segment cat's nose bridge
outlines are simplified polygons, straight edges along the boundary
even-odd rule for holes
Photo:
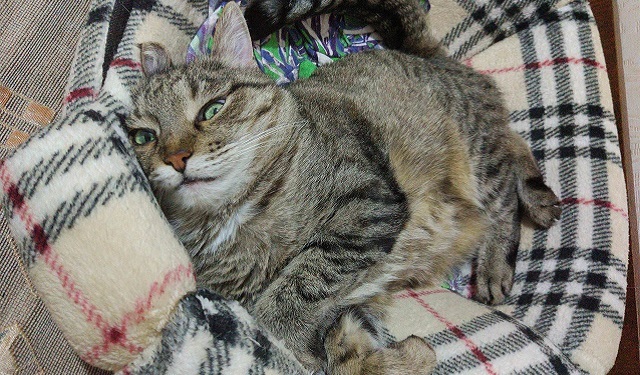
[[[167,164],[171,164],[176,171],[180,172],[184,172],[186,165],[187,159],[192,155],[192,151],[183,150],[181,149],[169,155],[164,158],[164,162]]]

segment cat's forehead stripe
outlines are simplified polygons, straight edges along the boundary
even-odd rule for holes
[[[180,90],[182,93],[179,97],[179,99],[182,104],[182,108],[185,119],[195,120],[196,117],[201,107],[205,104],[207,99],[202,96],[202,85],[192,80],[184,79],[180,83]]]
[[[157,118],[152,114],[146,114],[136,117],[135,121],[130,122],[128,127],[132,129],[136,129],[147,128],[152,129],[158,131],[160,130],[159,122]]]

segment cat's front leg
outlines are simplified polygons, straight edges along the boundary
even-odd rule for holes
[[[436,363],[436,356],[434,351],[424,339],[416,336],[410,336],[401,341],[383,345],[378,326],[381,324],[379,317],[366,313],[367,308],[363,306],[349,311],[342,315],[338,322],[329,332],[325,340],[325,348],[327,355],[327,374],[354,375],[426,375],[431,373]]]
[[[282,272],[280,276],[270,284],[266,291],[259,296],[251,311],[260,324],[284,342],[306,368],[313,371],[321,371],[326,364],[326,355],[324,347],[324,340],[328,331],[337,321],[344,308],[344,296],[357,287],[359,278],[370,265],[376,262],[378,257],[372,253],[361,254],[356,251],[343,248],[322,245],[303,250]]]

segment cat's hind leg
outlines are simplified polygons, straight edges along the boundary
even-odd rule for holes
[[[527,143],[515,132],[509,131],[505,138],[506,156],[512,163],[513,169],[500,169],[506,174],[494,180],[502,182],[502,185],[496,185],[492,198],[486,202],[492,218],[485,239],[479,246],[477,253],[477,270],[476,274],[477,286],[476,299],[487,304],[497,304],[502,302],[511,289],[520,237],[521,214],[528,216],[534,223],[543,228],[548,228],[559,219],[561,212],[560,203],[554,192],[545,184],[541,173]]]
[[[528,145],[518,134],[511,132],[511,137],[510,144],[515,161],[516,159],[515,172],[517,179],[517,187],[518,197],[526,215],[535,223],[543,228],[547,228],[551,226],[559,219],[561,212],[560,202],[557,196],[546,184]]]
[[[491,223],[488,227],[483,241],[479,246],[477,253],[476,282],[476,290],[475,299],[486,304],[493,305],[501,303],[510,291],[512,287],[517,253],[520,237],[520,212],[515,191],[503,203],[500,211],[492,216]]]

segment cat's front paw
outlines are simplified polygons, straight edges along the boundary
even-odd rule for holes
[[[426,375],[431,373],[436,364],[436,355],[434,351],[425,340],[417,336],[412,335],[401,341],[390,344],[388,348],[378,349],[366,358],[362,374],[387,375],[402,375],[407,374]]]
[[[384,347],[372,333],[363,326],[362,321],[346,313],[341,319],[338,325],[332,329],[325,339],[325,348],[327,356],[329,374],[356,375],[399,375],[409,374],[426,375],[431,373],[436,363],[436,354],[425,340],[416,336],[411,336],[401,341],[392,343]]]

